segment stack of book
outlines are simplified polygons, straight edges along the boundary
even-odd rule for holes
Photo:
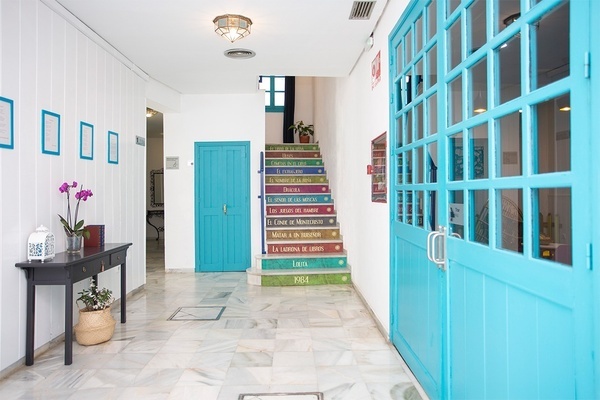
[[[105,225],[88,225],[84,227],[90,232],[89,240],[87,237],[84,241],[84,247],[100,247],[104,246],[105,242]]]

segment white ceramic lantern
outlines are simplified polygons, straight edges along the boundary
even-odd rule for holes
[[[28,241],[28,261],[36,260],[45,261],[43,260],[55,258],[55,236],[44,226],[42,225],[37,228],[35,232],[30,235]]]

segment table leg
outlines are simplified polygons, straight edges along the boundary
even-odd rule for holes
[[[30,279],[27,280],[26,321],[26,352],[25,357],[27,366],[33,365],[34,361],[34,338],[35,316],[35,286]]]
[[[126,292],[127,294],[126,287],[126,261],[124,261],[121,266],[121,323],[126,323]]]
[[[73,328],[73,283],[68,281],[65,285],[65,365],[70,365],[72,364]]]

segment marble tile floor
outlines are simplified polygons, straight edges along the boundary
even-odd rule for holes
[[[154,240],[147,243],[147,282],[143,290],[138,291],[128,299],[128,318],[126,324],[117,323],[113,340],[103,344],[87,347],[74,343],[73,365],[64,366],[64,346],[61,342],[36,358],[33,366],[20,368],[0,382],[0,399],[161,399],[238,400],[241,394],[288,394],[322,392],[325,400],[354,400],[425,399],[422,389],[416,387],[401,358],[381,334],[365,306],[350,284],[301,287],[260,287],[247,285],[245,273],[219,273],[165,272],[162,244]],[[168,319],[182,307],[225,307],[218,320]],[[282,400],[286,398],[269,396],[264,399]],[[119,321],[119,310],[113,310],[114,317]]]

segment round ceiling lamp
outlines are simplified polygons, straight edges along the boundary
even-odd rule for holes
[[[246,37],[250,34],[252,22],[249,18],[241,15],[227,14],[215,17],[213,21],[215,25],[215,32],[228,40],[232,43],[239,39]]]

